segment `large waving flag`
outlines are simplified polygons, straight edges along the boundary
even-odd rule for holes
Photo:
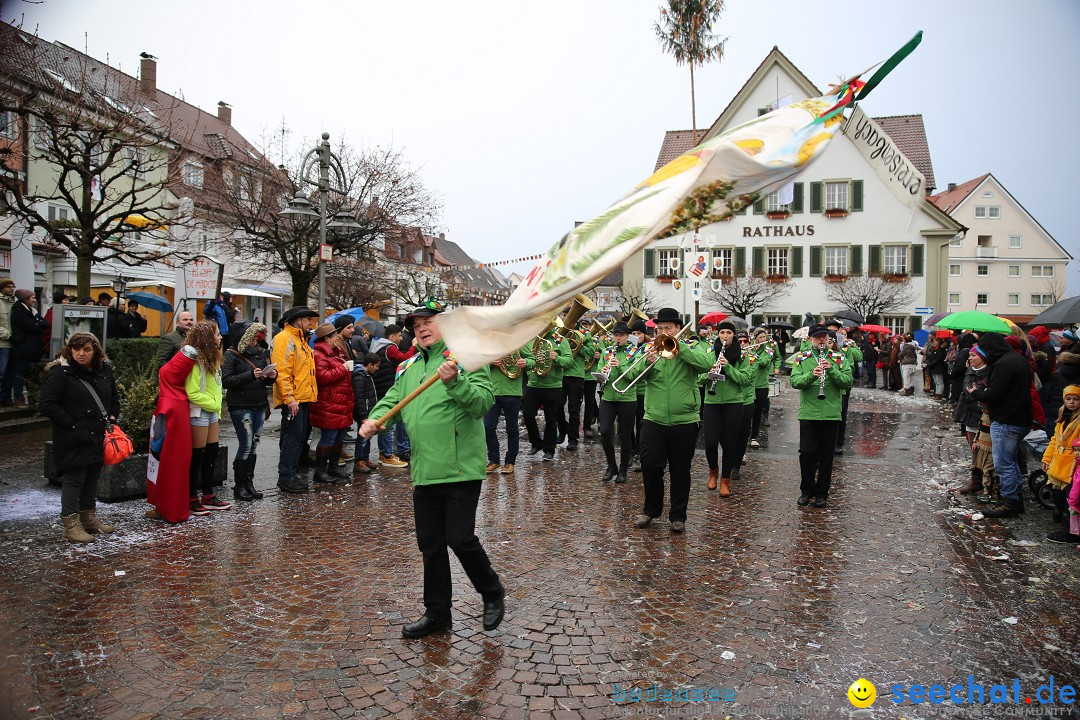
[[[502,307],[460,307],[438,318],[447,343],[463,367],[472,371],[529,343],[573,296],[588,289],[651,241],[687,232],[727,218],[789,181],[822,154],[844,119],[843,112],[856,98],[860,100],[921,41],[921,32],[894,55],[865,84],[856,75],[824,95],[782,107],[713,137],[661,168],[602,213],[575,228],[551,248]]]

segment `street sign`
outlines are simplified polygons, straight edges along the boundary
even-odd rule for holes
[[[333,247],[328,244],[321,244],[320,247],[320,260],[326,262],[332,262],[333,258]]]
[[[929,316],[935,314],[935,309],[932,307],[916,307],[914,311],[914,315],[922,315]]]

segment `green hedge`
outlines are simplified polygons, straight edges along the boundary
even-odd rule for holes
[[[149,442],[149,429],[158,393],[157,356],[160,345],[160,338],[111,339],[108,343],[108,356],[113,367],[120,395],[121,413],[119,424],[132,440],[136,452],[145,452]]]

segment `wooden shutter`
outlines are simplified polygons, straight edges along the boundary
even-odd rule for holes
[[[868,272],[872,274],[881,272],[882,252],[881,245],[869,245],[869,255]]]
[[[746,273],[746,247],[737,247],[735,250],[735,276],[744,276]]]
[[[791,254],[789,266],[790,274],[791,277],[801,277],[803,273],[803,246],[793,246],[790,250]]]
[[[822,213],[823,197],[823,191],[822,182],[811,182],[811,213]]]
[[[765,211],[765,199],[759,199],[753,203],[753,210],[754,214],[763,214]]]
[[[819,277],[823,275],[822,260],[822,246],[810,246],[810,277]]]
[[[646,249],[644,252],[644,277],[651,278],[656,276],[656,253],[655,249]]]
[[[911,256],[910,275],[913,277],[921,277],[924,273],[924,263],[925,247],[922,245],[911,245]]]
[[[804,183],[796,182],[794,186],[792,206],[792,213],[804,213],[804,199],[803,195],[804,191]]]
[[[752,274],[756,275],[765,272],[764,252],[764,248],[761,247],[757,247],[752,249]]]
[[[863,211],[863,180],[853,180],[851,183],[851,189],[852,195],[851,210],[854,212],[859,212]]]
[[[862,251],[863,249],[861,245],[852,245],[849,250],[849,266],[848,275],[862,275]]]

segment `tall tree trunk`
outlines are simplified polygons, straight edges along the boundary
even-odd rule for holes
[[[298,274],[293,274],[292,281],[293,298],[292,302],[294,306],[307,305],[309,292],[310,291],[311,281],[306,273],[302,275]]]
[[[693,66],[692,60],[689,64],[690,69],[691,91],[692,113],[692,146],[696,146],[698,142],[696,128],[696,107],[695,90]]]
[[[80,299],[91,295],[91,273],[93,258],[93,250],[88,248],[88,243],[85,238],[76,252],[76,263],[77,295]]]

